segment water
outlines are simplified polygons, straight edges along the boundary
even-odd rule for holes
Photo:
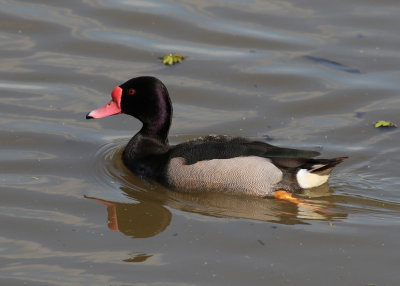
[[[400,105],[399,6],[396,1],[232,1],[121,1],[96,0],[55,2],[45,0],[30,2],[0,0],[0,37],[0,139],[0,218],[2,229],[0,236],[0,285],[335,285],[398,285],[400,230],[399,129],[374,129],[373,122],[382,119],[400,124],[398,112]],[[85,121],[85,113],[106,103],[114,86],[138,75],[152,75],[161,79],[169,89],[174,107],[174,117],[169,139],[173,144],[208,134],[229,134],[265,140],[273,144],[321,151],[324,157],[349,156],[348,160],[336,168],[329,185],[298,195],[309,201],[309,205],[299,207],[287,202],[213,194],[189,195],[174,192],[136,179],[121,163],[120,155],[126,142],[141,126],[137,120],[121,115],[99,120]],[[171,52],[178,52],[188,57],[181,65],[165,67],[158,58]]]

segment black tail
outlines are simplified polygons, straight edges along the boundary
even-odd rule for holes
[[[309,169],[311,173],[315,173],[319,175],[325,175],[329,174],[334,167],[349,157],[337,157],[339,158],[327,159],[312,159],[308,162],[313,164],[312,165],[310,169]]]

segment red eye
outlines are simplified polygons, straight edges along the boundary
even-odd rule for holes
[[[135,94],[135,90],[134,89],[130,89],[129,88],[128,93],[131,95]]]

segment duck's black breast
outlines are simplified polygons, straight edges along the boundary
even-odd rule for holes
[[[170,147],[169,145],[151,137],[144,136],[139,133],[131,139],[125,148],[122,155],[122,159],[125,165],[136,175],[144,179],[159,180],[162,175],[169,158],[169,153]]]

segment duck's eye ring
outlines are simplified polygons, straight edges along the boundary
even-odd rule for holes
[[[129,89],[128,92],[130,95],[134,95],[135,94],[135,90],[133,89]]]

